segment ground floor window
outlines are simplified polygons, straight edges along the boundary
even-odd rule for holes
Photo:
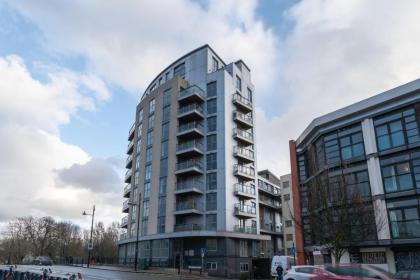
[[[239,245],[240,249],[239,247],[239,253],[240,257],[248,257],[248,244],[247,240],[240,240]]]
[[[209,270],[217,270],[217,262],[207,262],[206,265],[206,269]]]
[[[247,272],[249,271],[249,267],[248,263],[240,263],[240,272]]]

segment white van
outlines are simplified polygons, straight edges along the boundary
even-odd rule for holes
[[[273,256],[271,266],[271,276],[274,277],[278,277],[277,272],[276,270],[279,264],[282,266],[283,270],[283,274],[286,274],[287,270],[288,270],[294,265],[294,261],[293,257],[287,256]]]

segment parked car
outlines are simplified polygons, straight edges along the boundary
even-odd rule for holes
[[[316,280],[351,280],[362,280],[375,279],[388,280],[392,280],[396,279],[392,274],[384,270],[377,267],[371,265],[359,264],[342,264],[338,265],[324,265],[322,269],[315,271],[315,274],[318,274]]]
[[[420,270],[415,270],[417,271],[401,271],[395,274],[394,277],[394,278],[398,279],[411,280],[416,280],[420,279]]]
[[[52,259],[50,257],[46,256],[39,256],[37,257],[36,257],[33,263],[36,265],[52,265],[53,263]]]
[[[320,268],[315,267],[317,266],[309,265],[303,265],[299,266],[292,266],[286,273],[283,278],[285,280],[309,280],[314,278],[317,277],[318,272],[316,271]]]

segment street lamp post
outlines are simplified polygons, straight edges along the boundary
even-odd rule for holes
[[[90,237],[89,243],[88,246],[88,255],[87,266],[89,269],[90,262],[90,258],[91,252],[93,249],[92,237],[93,235],[93,227],[95,211],[95,205],[93,205],[93,209],[92,214],[88,213],[87,214],[85,210],[82,214],[82,215],[87,216],[92,216],[91,224]]]
[[[137,225],[136,238],[135,251],[134,270],[137,271],[138,259],[138,248],[139,238],[140,220],[140,213],[141,197],[141,193],[139,193],[139,198],[138,202],[129,202],[128,204],[132,206],[138,207],[137,216]]]

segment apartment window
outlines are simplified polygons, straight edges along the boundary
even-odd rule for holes
[[[246,98],[252,103],[253,98],[252,97],[252,90],[248,88],[247,89],[247,97]]]
[[[181,76],[179,77],[185,78],[185,63],[183,63],[179,65],[174,68],[174,76]]]
[[[166,107],[164,107],[163,110],[162,122],[165,123],[165,122],[169,122],[170,118],[170,107],[168,106]]]
[[[136,206],[132,206],[131,221],[134,222],[136,221],[137,213],[137,208]],[[132,228],[134,227],[133,225]]]
[[[242,84],[241,79],[239,76],[236,76],[236,87],[240,92],[242,88]]]
[[[249,270],[249,264],[247,263],[240,263],[240,272],[248,272]]]
[[[147,146],[151,146],[153,143],[153,131],[149,131],[147,134]]]
[[[168,140],[169,136],[169,123],[166,123],[162,125],[162,141],[167,140]]]
[[[207,84],[207,96],[208,98],[217,96],[217,84],[216,82],[212,82]]]
[[[143,236],[147,235],[147,232],[148,222],[147,218],[142,221],[141,234]]]
[[[388,212],[391,232],[393,238],[416,238],[420,237],[420,229],[419,225],[420,217],[420,205],[418,199],[405,199],[403,200],[399,200],[387,203]]]
[[[143,109],[141,109],[140,111],[139,109],[138,116],[138,122],[141,123],[143,119]]]
[[[407,144],[411,144],[420,143],[420,139],[418,125],[416,118],[415,111],[413,108],[411,108],[399,112],[388,114],[382,117],[374,119],[375,130],[377,142],[379,151],[387,150],[393,148],[404,146]]]
[[[159,184],[159,194],[161,195],[166,193],[166,189],[167,179],[166,177],[162,177],[161,179],[160,177]]]
[[[161,144],[161,157],[163,158],[168,156],[168,147],[169,149],[168,143],[170,143],[166,140],[167,141],[163,141]]]
[[[207,170],[216,169],[217,169],[217,153],[210,153],[212,154],[207,154],[206,158],[207,160]]]
[[[212,99],[207,101],[207,114],[212,114],[217,112],[217,99]]]
[[[130,232],[130,236],[133,237],[136,235],[136,228],[137,227],[133,226],[134,224],[131,226]]]
[[[217,228],[217,215],[215,214],[207,214],[206,217],[206,229],[209,230],[216,230]]]
[[[340,138],[341,154],[343,160],[347,160],[352,158],[357,157],[364,155],[364,150],[362,132],[359,132],[354,134],[343,137]]]
[[[156,84],[153,84],[150,89],[150,92],[154,91],[156,88]]]
[[[286,241],[293,241],[293,234],[286,234]]]
[[[217,210],[217,193],[207,193],[206,196],[206,210],[208,211],[212,211]]]
[[[216,58],[212,57],[212,70],[213,72],[217,71],[219,67],[218,62],[218,60]]]
[[[143,126],[141,122],[138,126],[138,128],[137,132],[138,136],[136,137],[140,138],[142,135],[142,126]]]
[[[169,106],[171,102],[171,92],[170,90],[166,90],[163,94],[163,104],[164,108],[165,106]]]
[[[301,181],[305,181],[307,177],[306,170],[306,166],[305,155],[303,154],[298,156],[298,161],[299,173],[299,177]]]
[[[144,218],[148,218],[149,216],[149,201],[147,200],[143,202],[143,213],[142,217]]]
[[[410,163],[408,162],[400,163],[388,166],[382,167],[382,171],[385,190],[387,193],[401,191],[408,190],[413,188],[413,179],[412,179]]]
[[[165,75],[165,79],[167,82],[170,78],[170,72],[167,72]]]
[[[285,222],[285,226],[288,227],[292,227],[292,221],[290,220],[286,220]]]
[[[211,117],[207,118],[207,132],[211,132],[216,131],[217,127],[217,123],[216,120],[217,122],[216,116]]]
[[[159,233],[164,233],[165,231],[165,218],[167,217],[163,216],[159,216],[161,217],[158,217],[158,226],[157,224],[158,230],[157,228],[158,232]]]
[[[149,164],[150,165],[146,165],[145,168],[145,180],[150,180],[151,178],[152,169],[151,171],[151,165]]]
[[[148,119],[148,127],[149,131],[151,129],[153,129],[154,125],[155,115],[153,114],[154,115],[150,115]]]
[[[133,192],[133,200],[134,202],[138,202],[139,200],[139,188],[136,187]],[[134,206],[133,208],[135,208]]]
[[[149,105],[149,115],[154,113],[155,111],[155,102],[156,102],[154,98],[150,100]]]
[[[134,185],[137,186],[139,182],[139,172],[137,171],[135,172],[134,181]]]
[[[246,240],[239,240],[239,250],[240,248],[239,253],[240,257],[248,257],[248,241]]]
[[[207,138],[207,150],[209,151],[218,149],[217,148],[217,135],[215,134],[211,134],[213,135],[208,135]]]
[[[161,196],[160,198],[159,196],[158,203],[158,216],[164,216],[166,211],[166,198],[165,196]]]
[[[161,76],[158,81],[158,85],[160,86],[163,82],[163,78]]]
[[[217,262],[206,262],[206,270],[217,270]]]
[[[150,182],[148,182],[144,184],[144,198],[145,200],[150,198],[150,194],[151,186]]]
[[[160,176],[167,176],[168,170],[167,172],[168,168],[168,158],[163,158],[162,160],[161,158],[160,165]]]
[[[139,154],[141,151],[141,139],[140,138],[137,140],[136,149],[137,154]]]
[[[287,188],[291,185],[289,185],[289,181],[286,181],[282,182],[282,186],[283,188]]]
[[[217,173],[215,172],[211,173],[208,173],[206,176],[206,180],[207,190],[213,190],[217,189]]]
[[[148,163],[152,161],[152,147],[150,147],[146,149],[146,163]]]
[[[290,199],[290,194],[286,194],[282,197],[284,197],[284,201],[289,201]]]
[[[217,251],[218,247],[217,246],[217,239],[215,238],[208,238],[210,239],[206,239],[206,247],[207,251]]]
[[[140,156],[139,153],[136,157],[135,164],[135,168],[137,171],[140,167]]]

